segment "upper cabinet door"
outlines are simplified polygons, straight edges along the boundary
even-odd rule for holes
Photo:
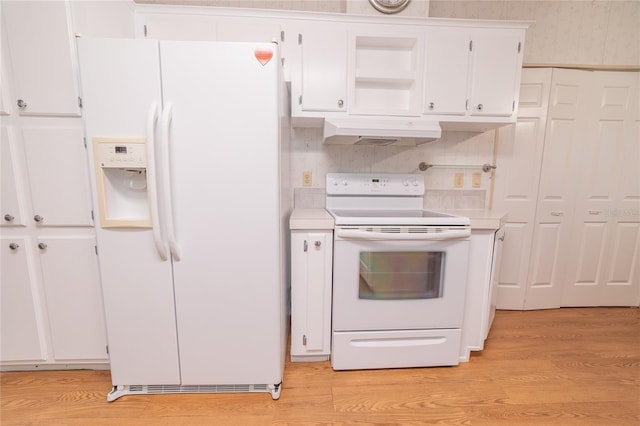
[[[479,28],[473,30],[472,45],[472,51],[473,61],[471,95],[469,109],[472,115],[510,116],[514,113],[518,90],[520,70],[522,62],[522,30]]]
[[[346,111],[347,103],[347,32],[344,27],[336,25],[330,28],[320,24],[309,22],[305,26],[300,38],[302,50],[302,90],[301,97],[296,101],[301,102],[302,110],[309,111]]]
[[[69,31],[69,14],[67,1],[9,1],[2,3],[2,16],[8,42],[14,85],[15,102],[21,115],[70,116],[80,116],[79,95],[75,68],[75,57],[72,37]]]
[[[431,28],[427,34],[425,66],[425,99],[424,112],[428,114],[465,114],[468,96],[469,81],[470,45],[471,38],[469,30],[465,28]]]

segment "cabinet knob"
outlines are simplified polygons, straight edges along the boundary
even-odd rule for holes
[[[5,214],[4,216],[4,220],[7,222],[12,222],[14,220],[14,216],[10,214]]]
[[[554,211],[549,213],[551,214],[549,215],[557,217],[563,216],[563,212]]]
[[[18,99],[16,103],[19,108],[22,109],[26,108],[27,107],[27,103],[23,100],[22,99]]]
[[[316,248],[320,248],[321,246],[321,241],[318,240],[314,242],[314,245]]]
[[[45,250],[47,248],[47,244],[43,242],[39,242],[41,243],[38,243],[38,248],[42,250]]]
[[[433,110],[435,107],[435,106],[434,102],[430,102],[428,106],[429,110]]]
[[[35,215],[34,217],[34,221],[40,223],[45,219],[40,215]]]
[[[478,103],[477,108],[478,111],[482,111],[483,109],[483,104],[479,104]]]
[[[18,249],[19,247],[20,246],[16,243],[10,243],[9,246],[10,250],[14,251]]]
[[[338,105],[338,107],[342,108],[344,105],[344,101],[341,99],[339,99],[337,103]]]

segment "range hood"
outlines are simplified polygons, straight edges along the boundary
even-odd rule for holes
[[[438,122],[421,119],[402,118],[376,117],[332,118],[326,117],[324,123],[324,143],[331,144],[352,144],[377,146],[394,145],[414,146],[439,139],[441,135],[441,129]]]

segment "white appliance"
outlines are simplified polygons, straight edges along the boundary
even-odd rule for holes
[[[334,244],[332,366],[335,370],[458,365],[467,275],[470,223],[469,218],[423,210],[424,177],[416,174],[342,174],[328,173],[326,180],[327,193],[326,206],[335,219]]]
[[[92,168],[100,225],[96,230],[104,299],[113,389],[107,399],[111,401],[125,394],[192,392],[270,392],[274,399],[279,398],[286,348],[286,225],[291,197],[286,174],[289,125],[285,90],[277,44],[154,41],[156,40],[77,39],[87,145],[93,160]]]

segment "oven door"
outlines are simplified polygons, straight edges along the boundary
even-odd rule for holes
[[[396,228],[388,229],[384,227],[362,229],[350,227],[338,227],[335,231],[333,293],[333,331],[359,331],[461,328],[462,323],[467,273],[469,239],[470,229],[447,229],[437,228],[437,232],[427,232],[422,229],[413,232]]]

